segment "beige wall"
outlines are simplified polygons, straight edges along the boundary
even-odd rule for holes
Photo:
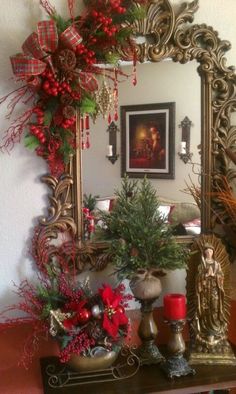
[[[197,146],[200,142],[200,78],[196,70],[198,66],[196,62],[190,62],[185,65],[174,63],[170,60],[155,64],[153,63],[139,64],[137,67],[137,76],[138,82],[135,88],[132,84],[132,78],[119,85],[119,106],[125,105],[175,102],[176,107],[175,124],[175,150],[173,153],[173,157],[175,169],[175,179],[154,179],[152,182],[159,195],[181,201],[192,201],[192,197],[185,194],[181,191],[186,187],[185,181],[189,181],[190,176],[193,181],[197,183],[197,176],[192,173],[192,165],[183,163],[178,156],[179,147],[181,139],[182,130],[179,126],[186,115],[193,123],[191,130],[191,150],[194,154],[192,160],[198,164],[195,169],[199,171],[200,158],[198,153]],[[83,151],[83,165],[84,193],[98,194],[102,196],[112,195],[115,188],[120,185],[121,177],[121,156],[122,152],[120,144],[118,150],[120,157],[114,165],[110,163],[106,157],[108,141],[107,122],[100,118],[93,127],[91,131],[91,149]],[[124,71],[130,76],[133,67],[123,67]],[[120,143],[120,138],[121,130],[117,137],[118,143]],[[120,128],[120,117],[117,124]]]
[[[40,176],[46,172],[46,167],[44,162],[19,144],[10,154],[0,155],[1,180],[0,195],[0,308],[10,303],[17,298],[12,291],[13,287],[12,281],[18,283],[26,277],[32,280],[35,276],[32,262],[28,256],[28,252],[33,228],[36,224],[39,216],[47,213],[47,188],[40,181]],[[24,40],[34,29],[38,20],[45,17],[39,6],[39,0],[1,0],[0,25],[0,97],[18,86],[10,78],[12,77],[9,56],[19,51]],[[228,54],[229,64],[236,64],[236,30],[235,26],[236,14],[236,0],[200,0],[200,8],[195,18],[196,23],[204,22],[218,30],[222,39],[229,39],[232,43],[232,49]],[[180,136],[178,126],[184,115],[188,115],[195,125],[192,131],[192,136],[197,129],[198,119],[195,120],[195,110],[198,111],[198,107],[193,106],[189,99],[188,103],[178,105],[179,112],[176,119],[176,139]],[[165,291],[180,291],[184,289],[184,276],[177,273],[165,281]],[[164,101],[164,96],[169,99],[168,95],[173,93],[171,89],[162,88],[159,93],[152,89],[151,102]],[[110,171],[116,171],[117,181],[119,176],[119,163],[113,166],[104,158],[105,154],[101,149],[101,156],[108,174],[103,174],[108,176]],[[56,5],[59,12],[66,13],[66,0],[51,0],[51,3]],[[1,130],[4,131],[8,123],[4,118],[6,107],[0,106]],[[135,93],[125,97],[126,103],[130,100],[137,103],[142,98]],[[185,172],[187,167],[178,160],[178,164]],[[172,0],[175,5],[181,4],[179,0]],[[91,174],[96,167],[94,163],[90,170]],[[107,184],[104,193],[110,192]],[[163,186],[162,191],[164,196],[167,190]],[[170,185],[169,181],[164,181],[163,185]],[[185,81],[182,89],[187,88]],[[174,94],[173,101],[178,100]],[[192,83],[188,78],[188,84]],[[79,7],[82,2],[78,1]],[[105,146],[107,140],[105,135]],[[132,87],[132,92],[136,91]]]

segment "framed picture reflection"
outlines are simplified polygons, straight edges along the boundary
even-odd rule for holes
[[[125,173],[130,177],[136,177],[140,178],[146,176],[150,178],[174,179],[174,159],[175,135],[174,131],[175,123],[175,102],[169,103],[163,103],[135,105],[121,106],[121,142],[122,166],[121,171],[123,177]]]

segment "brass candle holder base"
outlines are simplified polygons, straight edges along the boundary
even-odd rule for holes
[[[164,361],[164,358],[155,344],[155,339],[158,332],[156,324],[153,318],[153,307],[152,305],[155,299],[150,299],[146,300],[138,300],[141,304],[141,310],[142,316],[140,324],[138,330],[138,334],[142,342],[142,343],[136,352],[140,360],[141,365],[145,365],[154,364],[160,363]]]
[[[185,319],[181,320],[166,321],[170,326],[171,330],[171,334],[170,339],[167,346],[168,352],[170,353],[170,357],[162,364],[162,368],[169,378],[185,376],[190,374],[195,375],[195,369],[191,368],[186,360],[183,355],[185,351],[185,343],[183,339],[182,332],[184,326],[186,321]]]
[[[163,356],[160,352],[157,346],[155,345],[154,340],[150,340],[142,343],[142,345],[138,348],[136,353],[140,360],[140,364],[143,365],[157,364],[162,362],[165,360]]]
[[[186,359],[181,355],[182,356],[174,356],[169,358],[162,364],[162,368],[166,375],[170,378],[185,376],[190,374],[194,375],[196,373],[194,369],[190,367]]]

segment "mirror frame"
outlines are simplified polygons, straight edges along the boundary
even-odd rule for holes
[[[228,67],[224,56],[231,46],[229,42],[219,38],[217,32],[211,27],[204,24],[198,25],[192,25],[194,14],[199,6],[199,0],[195,0],[189,3],[183,3],[176,12],[168,0],[149,0],[144,19],[135,21],[131,24],[125,24],[132,29],[133,39],[131,45],[135,46],[137,61],[142,63],[146,61],[159,62],[167,58],[183,64],[195,59],[199,63],[198,72],[201,78],[201,230],[203,234],[212,233],[217,220],[217,215],[223,209],[217,201],[213,194],[221,183],[224,175],[230,183],[235,176],[236,172],[230,166],[230,160],[227,155],[227,151],[235,151],[236,127],[230,125],[230,114],[236,110],[236,76],[234,72],[234,67]],[[65,173],[58,179],[49,175],[41,178],[50,188],[48,216],[40,218],[33,241],[33,253],[40,262],[45,256],[43,249],[47,251],[47,260],[62,252],[67,261],[71,260],[70,251],[71,242],[76,249],[76,260],[78,269],[82,271],[86,263],[90,263],[95,269],[102,269],[107,265],[109,258],[106,252],[107,243],[82,242],[83,223],[82,216],[82,195],[81,152],[79,148],[68,166]],[[51,241],[64,232],[68,233],[73,241],[65,242],[66,248],[55,247]],[[133,61],[129,45],[125,48],[117,48],[123,60]],[[178,242],[192,242],[192,237],[180,237]],[[77,138],[77,146],[80,146],[80,133],[78,129]],[[138,8],[139,4],[131,0]],[[142,43],[137,39],[142,37]]]

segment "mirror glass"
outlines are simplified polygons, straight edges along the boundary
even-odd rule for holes
[[[137,85],[133,86],[131,78],[119,84],[119,106],[128,105],[151,104],[173,102],[175,103],[175,129],[174,133],[175,143],[174,159],[175,175],[174,179],[150,179],[157,191],[158,196],[182,202],[194,202],[193,197],[189,194],[183,192],[186,187],[186,183],[192,182],[199,185],[200,160],[199,149],[197,148],[200,143],[201,127],[201,115],[200,111],[201,105],[200,91],[201,85],[200,77],[197,71],[198,64],[195,60],[185,64],[175,63],[169,60],[158,63],[145,63],[137,65]],[[91,125],[91,134],[90,138],[91,144],[90,148],[82,151],[82,167],[83,193],[97,195],[101,197],[113,196],[115,188],[119,187],[121,182],[121,163],[122,147],[120,142],[122,130],[117,134],[118,151],[119,157],[117,161],[113,165],[107,158],[107,147],[109,143],[109,136],[107,130],[109,123],[100,116],[95,125]],[[182,134],[182,129],[180,125],[186,115],[192,122],[192,126],[190,132],[190,150],[193,154],[192,159],[194,166],[189,163],[185,164],[179,157],[180,146]],[[132,73],[132,66],[124,66],[121,71],[129,75]],[[117,124],[120,129],[120,116]]]

